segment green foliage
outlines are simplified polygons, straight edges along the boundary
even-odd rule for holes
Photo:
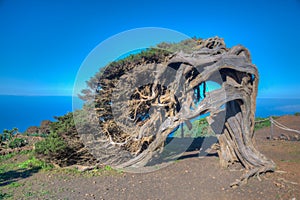
[[[104,168],[105,171],[113,171],[114,170],[110,165],[106,165]]]
[[[87,158],[94,159],[91,154],[81,151],[84,146],[78,135],[77,131],[73,117],[73,113],[70,112],[62,116],[57,117],[55,122],[51,123],[50,128],[50,132],[49,136],[45,138],[45,140],[35,143],[35,154],[38,158],[46,161],[50,161],[57,164],[62,166],[66,166],[74,164],[82,161],[87,163]],[[79,118],[79,120],[88,120],[85,118]],[[84,111],[75,111],[75,113],[80,113]]]
[[[144,62],[155,62],[162,61],[165,57],[171,53],[172,52],[165,50],[167,49],[161,49],[156,47],[154,48],[149,48],[144,50],[139,53],[135,54],[131,54],[128,56],[122,59],[115,61],[114,61],[103,67],[99,68],[99,71],[85,83],[87,83],[87,88],[82,90],[80,95],[79,93],[80,98],[86,101],[87,100],[93,99],[95,90],[96,89],[98,85],[99,79],[106,78],[111,79],[114,77],[119,77],[125,73],[129,69],[132,64],[138,65]]]
[[[18,132],[18,128],[14,128],[10,130],[6,129],[3,130],[2,134],[0,134],[0,143],[11,140],[16,133]]]
[[[182,128],[181,125],[174,133],[173,137],[181,137],[183,131],[183,137],[190,137],[194,138],[201,137],[208,137],[214,135],[213,131],[211,130],[207,121],[205,118],[201,118],[203,119],[198,119],[191,122],[192,124],[192,128],[190,131],[187,126],[187,125],[184,124]]]
[[[254,129],[256,131],[263,128],[268,127],[270,127],[271,123],[269,119],[270,118],[264,118],[258,117],[254,120],[256,121]]]
[[[58,159],[64,156],[69,153],[70,148],[72,148],[72,147],[68,145],[67,141],[65,140],[66,136],[71,137],[75,135],[76,133],[76,129],[73,117],[73,113],[70,112],[62,116],[56,117],[55,116],[56,121],[50,124],[50,129],[51,133],[46,135],[44,135],[45,139],[36,143],[35,146],[35,153],[37,156],[41,156],[47,160],[56,159]]]
[[[210,128],[209,130],[209,125],[205,118],[197,120],[194,120],[192,123],[193,127],[190,131],[186,125],[183,125],[183,131],[184,137],[194,137],[192,138],[200,137],[204,137],[213,135],[213,133]],[[258,121],[255,124],[255,131],[266,127],[270,127],[271,123],[269,119],[270,118],[263,118],[259,117],[254,121]],[[181,137],[182,133],[181,132],[182,130],[180,126],[174,133],[174,137]],[[272,117],[275,119],[278,117]]]
[[[12,194],[4,193],[3,194],[0,190],[0,200],[5,199],[11,198],[12,196]]]
[[[114,76],[119,77],[127,71],[131,67],[127,67],[133,64],[136,65],[146,62],[150,63],[163,61],[165,57],[177,51],[182,51],[188,53],[195,49],[198,45],[197,41],[201,39],[193,38],[195,39],[190,39],[184,40],[178,43],[168,43],[164,42],[159,44],[154,47],[146,49],[140,52],[135,54],[131,54],[124,58],[110,63],[106,66],[100,68],[98,72],[86,82],[88,87],[82,90],[79,96],[81,99],[86,100],[93,99],[95,90],[100,79],[105,78],[111,79],[113,75]]]
[[[24,150],[19,152],[16,154],[21,155],[30,155],[30,156],[34,155],[34,151],[32,150]]]
[[[108,165],[106,165],[100,168],[96,167],[94,169],[83,171],[77,170],[79,169],[75,167],[65,168],[61,168],[57,169],[57,168],[52,171],[53,173],[62,174],[60,173],[64,174],[77,175],[82,175],[88,177],[100,176],[104,174],[108,174],[113,175],[122,174],[123,172],[122,170],[118,170],[114,169],[110,166]]]
[[[44,140],[40,141],[35,144],[35,153],[40,154],[46,156],[55,156],[60,154],[66,151],[67,147],[66,144],[62,138],[56,133],[52,133]]]
[[[73,117],[73,113],[72,112],[68,112],[68,113],[62,116],[56,117],[54,118],[58,121],[52,123],[50,126],[50,128],[51,132],[56,133],[59,135],[61,133],[68,133],[68,132],[72,133],[77,130],[76,129]]]
[[[110,165],[106,165],[102,168],[94,169],[90,171],[87,171],[88,174],[95,176],[100,175],[104,173],[115,174],[121,174],[124,172],[121,170],[119,170],[113,169]]]
[[[17,152],[7,154],[3,155],[0,156],[0,162],[3,162],[12,158],[17,155],[32,155],[33,151],[31,150],[25,150],[27,151],[22,151],[17,153]]]
[[[9,145],[8,143],[9,148],[16,148],[25,146],[27,143],[28,142],[24,139],[22,138],[14,138],[16,139],[12,139],[9,143]]]
[[[8,153],[10,154],[2,155],[0,157],[0,162],[6,161],[7,160],[15,156],[17,153]]]
[[[86,173],[84,172],[79,171],[76,167],[71,167],[73,168],[67,168],[55,169],[54,172],[66,174],[73,175],[79,175],[83,173]]]
[[[9,162],[5,162],[0,164],[0,184],[2,184],[2,188],[0,190],[0,199],[20,199],[20,196],[15,196],[15,189],[21,187],[25,186],[25,182],[19,182],[18,179],[23,177],[27,177],[33,174],[38,172],[42,169],[43,170],[47,170],[52,169],[53,166],[46,163],[37,159],[32,155],[32,151],[21,151],[23,152],[8,154],[4,156],[0,156],[0,162],[5,160],[10,159]],[[23,155],[19,157],[22,159],[26,157],[26,160],[22,162],[18,162],[19,158],[15,159],[11,159],[15,155]],[[42,197],[40,196],[49,193],[45,190],[40,190],[39,195],[40,193],[39,199]],[[31,187],[27,187],[26,190],[31,190]],[[23,197],[27,196],[24,193]],[[35,194],[36,192],[32,193]]]
[[[184,40],[178,43],[169,43],[163,42],[157,45],[158,48],[161,48],[171,52],[182,51],[186,53],[191,53],[194,49],[195,51],[196,46],[198,45],[197,40],[201,40],[196,38],[194,39],[190,39]]]
[[[32,157],[27,160],[19,164],[18,167],[22,169],[35,168],[37,168],[45,170],[49,170],[53,168],[53,165],[47,163],[43,161],[39,160],[34,157]]]
[[[11,171],[12,172],[17,170],[26,168],[24,163],[29,163],[34,160],[37,160],[32,156],[32,152],[30,151],[25,151],[21,153],[13,153],[1,156],[0,159],[1,162],[11,159],[16,155],[20,155],[22,154],[29,159],[21,163],[16,162],[15,160],[10,160],[9,162],[1,163],[0,168],[0,173],[5,174],[3,173],[7,172]],[[31,166],[33,167],[37,167],[40,169],[45,167],[42,167],[42,163],[36,164],[38,163],[37,161]],[[2,176],[4,177],[1,178],[6,179],[4,178],[9,178],[10,174],[10,173],[7,174]],[[29,160],[31,161],[28,161]],[[9,177],[6,177],[7,176]]]
[[[8,187],[9,188],[15,188],[25,185],[17,182],[13,182],[9,184]]]
[[[30,133],[25,133],[23,134],[27,136],[38,137],[43,137],[44,138],[48,137],[49,134],[43,133],[39,134],[41,133],[36,133],[28,134]]]
[[[297,112],[293,115],[297,116],[300,116],[300,112]]]

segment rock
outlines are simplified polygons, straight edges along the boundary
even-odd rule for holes
[[[30,134],[35,134],[39,133],[39,129],[40,130],[38,126],[31,126],[27,128],[25,132],[25,133]]]
[[[53,123],[49,120],[43,120],[40,125],[39,133],[42,134],[50,134],[50,125]]]
[[[283,134],[282,133],[279,137],[280,140],[289,140],[290,139],[287,135]]]
[[[31,134],[50,134],[50,125],[54,122],[52,122],[49,120],[43,120],[40,125],[40,127],[36,126],[32,126],[28,127],[24,133]]]

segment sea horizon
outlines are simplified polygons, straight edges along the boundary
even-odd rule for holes
[[[33,126],[39,126],[42,120],[48,120],[55,121],[54,116],[61,116],[69,112],[73,112],[73,101],[75,101],[76,109],[83,105],[83,101],[78,98],[80,97],[75,97],[68,95],[38,95],[0,95],[0,109],[2,113],[0,117],[0,133],[5,129],[11,129],[14,127],[18,128],[20,132],[24,132],[28,127]],[[280,116],[283,115],[293,114],[300,111],[300,98],[291,98],[257,97],[256,117]]]

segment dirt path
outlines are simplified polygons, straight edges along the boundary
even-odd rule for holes
[[[241,176],[243,172],[239,170],[220,169],[218,158],[213,155],[202,158],[192,157],[180,160],[162,169],[150,173],[140,174],[118,173],[114,171],[107,170],[100,176],[84,175],[75,173],[47,172],[42,172],[34,173],[26,178],[16,181],[21,185],[12,189],[5,187],[3,192],[13,192],[12,199],[190,199],[264,199],[300,199],[300,141],[267,140],[270,128],[258,130],[256,136],[256,143],[259,150],[274,161],[278,165],[277,169],[280,173],[271,173],[261,176],[261,182],[256,178],[250,179],[247,185],[244,185],[235,189],[230,188],[229,184]],[[278,121],[292,128],[300,130],[300,117],[289,116],[278,119]],[[288,134],[275,129],[277,136],[283,133]]]

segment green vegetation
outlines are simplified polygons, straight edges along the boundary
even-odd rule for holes
[[[84,160],[84,162],[88,162],[88,158],[94,159],[90,153],[86,150],[82,150],[84,146],[80,140],[77,131],[73,117],[73,113],[70,112],[62,116],[56,118],[57,121],[53,122],[50,126],[50,132],[49,136],[45,138],[45,140],[40,141],[35,144],[35,152],[37,157],[46,161],[51,161],[61,166],[73,165]],[[94,163],[90,162],[89,164]]]
[[[114,61],[110,63],[106,66],[99,69],[99,70],[87,83],[88,88],[81,91],[81,95],[78,96],[82,99],[85,100],[93,99],[94,90],[97,86],[100,77],[108,77],[112,78],[111,75],[119,77],[129,69],[134,68],[129,66],[133,64],[137,65],[146,62],[151,62],[155,61],[156,63],[164,61],[165,57],[177,51],[182,51],[188,53],[195,49],[197,47],[198,43],[202,39],[194,37],[193,39],[184,40],[178,43],[169,43],[163,42],[151,48],[148,48],[136,54],[132,54],[120,60]]]
[[[184,124],[183,127],[183,136],[186,137],[190,137],[194,138],[199,137],[205,137],[214,135],[213,131],[211,130],[207,121],[205,118],[201,118],[203,119],[198,119],[191,122],[193,127],[190,131],[187,126],[187,125]],[[263,118],[259,117],[255,119],[256,123],[255,124],[255,131],[266,127],[270,127],[271,123],[268,117],[267,118]],[[182,135],[182,127],[179,127],[174,133],[173,137],[181,137]],[[272,117],[275,119],[278,117]]]
[[[19,182],[22,178],[31,176],[31,175],[40,171],[41,170],[49,170],[53,168],[53,166],[37,159],[34,156],[34,151],[21,151],[23,152],[9,154],[0,156],[1,165],[0,166],[0,185],[2,185],[0,192],[0,199],[18,199],[21,197],[16,197],[14,193],[15,189],[24,186],[26,182]],[[35,192],[35,196],[42,196],[49,193],[48,191],[42,190],[37,193]],[[26,160],[21,162],[17,160],[24,160],[24,157]],[[30,197],[28,196],[24,193],[25,197]]]
[[[25,185],[17,182],[13,182],[9,184],[8,187],[9,188],[15,188]]]
[[[6,129],[3,130],[2,134],[0,134],[0,146],[6,146],[6,144],[12,140],[14,136],[18,131],[18,128],[14,128],[10,130]]]
[[[0,158],[0,162],[6,161],[7,160],[11,158],[17,154],[15,153],[9,153],[11,154],[1,155]]]
[[[195,50],[196,46],[197,46],[199,41],[201,41],[201,39],[193,38],[194,39],[190,39],[184,40],[178,43],[169,43],[163,42],[157,45],[157,48],[161,48],[171,52],[182,51],[186,53],[190,53]]]
[[[50,191],[41,189],[38,191],[34,191],[36,192],[29,191],[24,194],[25,197],[27,197],[27,199],[31,199],[35,197],[35,198],[40,197],[37,199],[39,199],[45,195],[50,194]]]
[[[272,126],[271,125],[271,123],[269,119],[270,118],[264,118],[258,117],[254,120],[256,121],[254,130],[256,131],[263,128],[268,127]]]
[[[53,133],[57,133],[59,135],[65,132],[72,133],[75,131],[76,133],[76,129],[73,117],[73,113],[72,112],[68,112],[68,113],[62,116],[57,117],[53,117],[58,121],[53,122],[50,126],[50,131]]]
[[[49,134],[43,133],[39,134],[41,133],[34,133],[28,134],[30,133],[24,133],[24,135],[28,136],[37,137],[41,137],[45,138],[48,137]]]
[[[67,147],[66,143],[61,136],[62,134],[72,132],[76,132],[76,129],[75,124],[73,118],[73,114],[74,113],[70,112],[62,116],[56,117],[54,118],[58,121],[53,122],[50,126],[50,131],[52,132],[48,135],[46,134],[44,135],[45,139],[35,144],[35,153],[51,156],[58,154],[59,154],[65,151]]]
[[[213,131],[211,129],[206,119],[204,118],[200,119],[198,119],[191,122],[192,126],[192,128],[193,129],[189,130],[188,126],[184,124],[185,125],[181,126],[174,132],[173,137],[190,137],[194,138],[201,137],[207,137],[215,135]]]
[[[53,168],[53,165],[47,163],[43,161],[39,160],[34,157],[32,157],[27,160],[17,165],[21,169],[36,168],[45,170],[49,170]]]
[[[13,139],[8,143],[8,147],[13,149],[14,148],[22,147],[26,145],[27,143],[27,141],[25,139],[21,138],[15,138]]]
[[[40,141],[35,144],[35,152],[38,154],[40,154],[48,157],[57,156],[61,154],[66,151],[67,147],[65,142],[64,141],[57,133],[53,132],[44,140]]]
[[[113,169],[111,166],[107,165],[104,167],[105,172],[106,171],[112,171]]]
[[[37,157],[47,161],[51,161],[60,160],[70,154],[74,154],[74,159],[80,159],[81,154],[76,155],[76,152],[83,146],[78,139],[77,131],[75,125],[73,117],[73,113],[70,112],[62,116],[56,117],[56,121],[50,124],[50,135],[43,135],[45,140],[35,143],[35,153]],[[131,67],[134,62],[135,65],[144,63],[145,62],[160,62],[164,61],[165,57],[176,51],[181,50],[187,51],[196,47],[198,38],[194,38],[177,43],[162,43],[154,47],[144,50],[139,53],[130,55],[126,58],[109,63],[106,67],[100,69],[87,83],[88,88],[82,91],[82,95],[80,97],[84,100],[89,100],[93,95],[98,84],[99,78],[104,76],[105,77],[112,75],[117,76],[121,75],[113,72],[124,73]],[[195,121],[193,122],[193,127],[197,127],[190,131],[185,125],[183,128],[186,136],[197,137],[204,135],[210,134],[210,132],[204,121]],[[89,109],[89,101],[86,101],[84,107],[87,108],[79,111],[74,111],[79,115]],[[174,134],[178,136],[181,135],[181,131],[177,130],[178,131]],[[38,134],[31,134],[31,136],[42,136]],[[77,118],[84,121],[84,117],[79,117]],[[76,123],[82,123],[80,121]],[[84,127],[88,129],[90,127]],[[72,158],[68,158],[70,161]]]
[[[4,193],[3,194],[0,190],[0,200],[5,199],[11,198],[12,196],[12,194]]]
[[[19,153],[11,153],[6,155],[0,156],[0,162],[6,162],[1,164],[0,169],[1,176],[0,185],[3,181],[10,180],[18,174],[18,177],[24,174],[28,174],[42,170],[49,170],[53,169],[54,166],[37,158],[42,158],[47,161],[63,159],[66,160],[71,159],[70,155],[73,154],[75,159],[80,159],[80,156],[76,156],[76,151],[83,146],[77,141],[78,137],[73,117],[73,113],[70,112],[62,116],[55,117],[56,121],[50,124],[50,134],[45,134],[33,133],[29,134],[25,133],[26,136],[37,136],[45,138],[45,139],[36,143],[34,151],[23,151]],[[179,43],[162,43],[153,48],[150,48],[140,52],[141,53],[131,55],[123,59],[112,62],[105,67],[101,68],[99,72],[87,82],[88,88],[82,91],[82,95],[80,96],[83,100],[89,100],[93,95],[97,86],[100,77],[115,76],[122,76],[112,72],[125,73],[125,69],[129,70],[132,63],[141,64],[142,62],[161,61],[171,53],[180,50],[187,52],[197,47],[195,39],[192,40],[186,40]],[[192,138],[213,136],[214,134],[205,118],[200,119],[196,119],[190,122],[193,128],[189,129],[185,123],[182,125],[173,133],[173,137],[190,137]],[[27,144],[25,139],[14,137],[18,131],[17,127],[10,130],[4,129],[2,134],[0,134],[0,146],[12,148],[22,147]],[[96,168],[85,172],[81,172],[75,168],[59,169],[52,170],[54,172],[60,172],[74,174],[81,174],[89,176],[93,176],[100,175],[104,172],[115,173],[123,173],[114,169],[108,165],[100,169]],[[256,118],[257,123],[255,123],[255,130],[270,126],[271,124],[268,118]],[[19,163],[14,162],[8,163],[6,161],[17,155],[26,155],[28,159]],[[4,187],[11,188],[16,188],[24,185],[18,182],[12,182]],[[6,198],[10,198],[13,196],[9,193],[0,192],[0,200]],[[25,196],[30,197],[36,195],[31,192],[27,192]],[[84,114],[85,110],[79,110],[76,114]],[[86,120],[83,116],[78,123]],[[300,112],[296,112],[294,116],[300,116]],[[87,101],[84,106],[86,107],[90,106]],[[47,190],[40,193],[45,194],[49,193]],[[286,162],[292,162],[290,159]],[[179,160],[174,161],[179,163]]]
[[[76,167],[58,168],[53,169],[51,172],[57,176],[61,176],[63,178],[61,179],[66,179],[65,175],[68,174],[68,175],[77,176],[91,177],[107,175],[118,175],[123,173],[123,171],[121,170],[116,170],[111,167],[112,166],[107,165],[100,168],[96,167],[94,169],[83,171],[78,170]]]
[[[149,48],[145,50],[144,50],[139,53],[135,54],[132,54],[125,58],[120,60],[114,61],[110,63],[106,66],[99,69],[98,73],[95,74],[87,83],[88,88],[81,91],[82,94],[78,96],[84,100],[94,99],[93,98],[94,91],[97,86],[100,77],[110,77],[113,73],[113,76],[117,76],[117,77],[122,75],[126,72],[128,67],[130,68],[134,68],[128,66],[132,65],[134,62],[136,65],[141,64],[145,61],[148,62],[151,60],[156,62],[163,61],[164,58],[170,54],[170,52],[166,50],[157,48]]]
[[[1,136],[1,140],[4,141],[12,139],[14,135],[18,132],[18,128],[14,128],[10,130],[6,129],[4,129],[2,134]]]
[[[19,163],[13,162],[1,163],[0,170],[1,174],[2,173],[9,170],[24,169],[28,169],[33,168],[47,170],[54,168],[52,167],[54,166],[43,161],[39,160],[35,157],[34,156],[34,152],[32,151],[21,151],[23,152],[16,153],[12,153],[0,156],[0,161],[3,162],[9,160],[18,155],[27,157],[27,160],[23,162]]]
[[[84,175],[91,177],[92,176],[100,176],[104,174],[116,175],[117,174],[121,174],[124,172],[121,170],[117,170],[113,169],[110,165],[107,165],[102,168],[96,168],[92,170],[84,172]]]

